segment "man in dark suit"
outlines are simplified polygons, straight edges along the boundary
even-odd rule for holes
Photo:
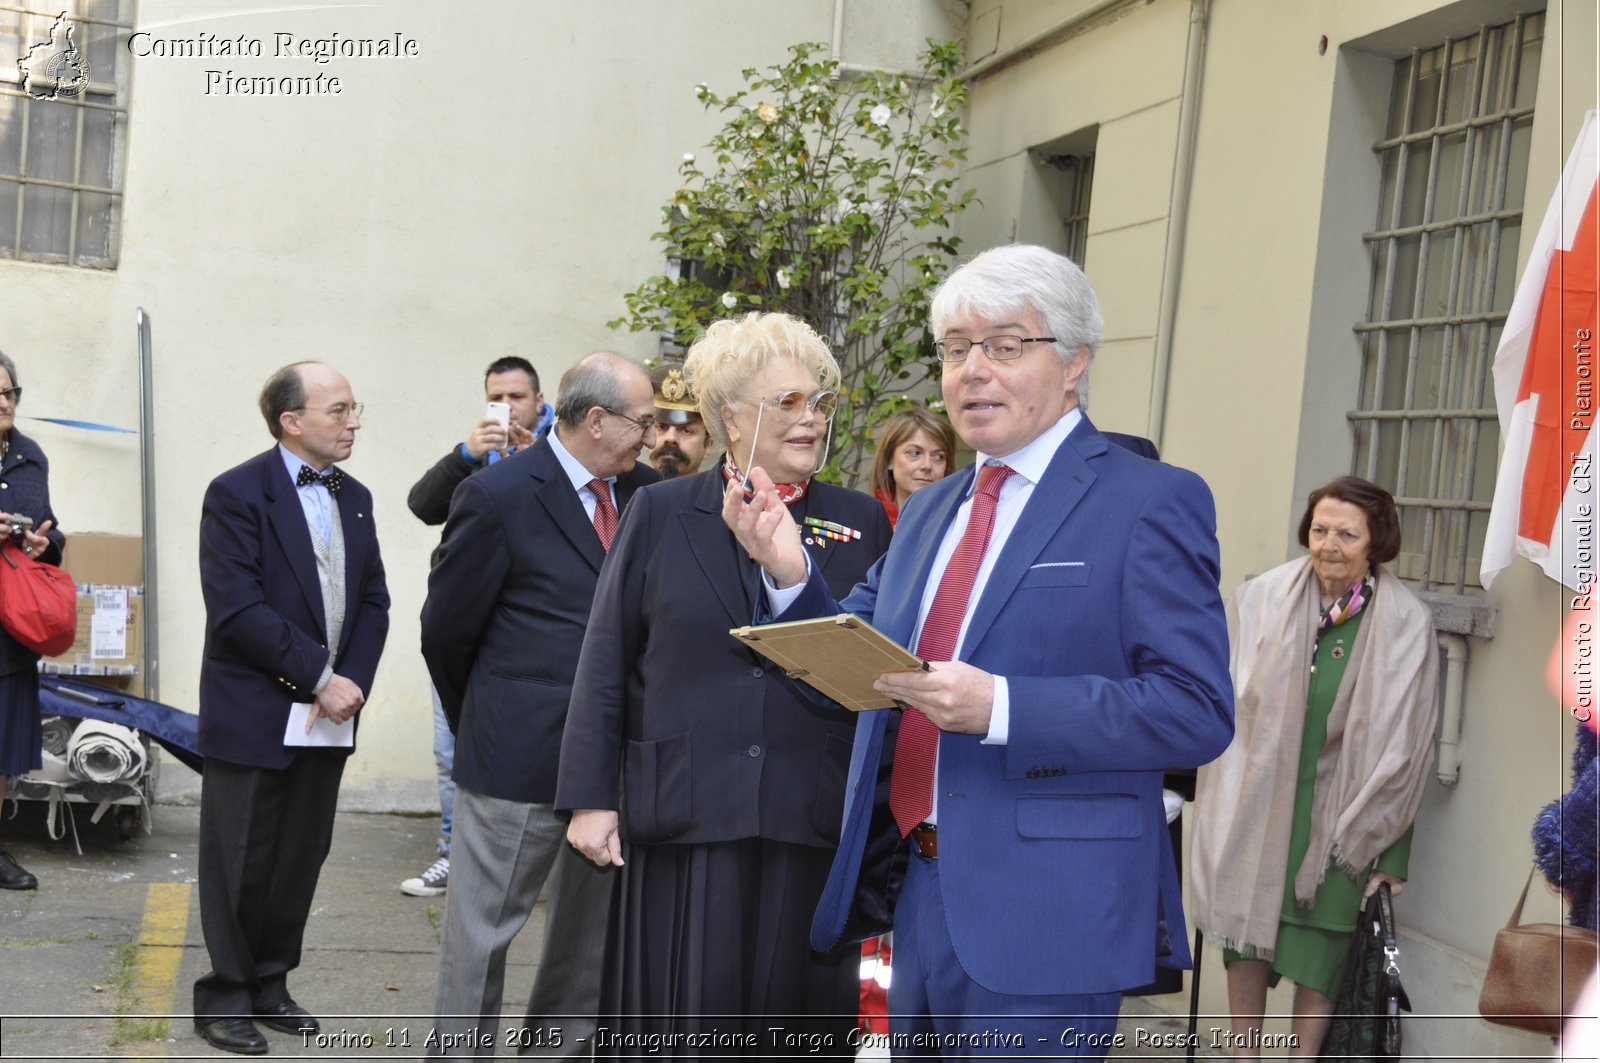
[[[566,846],[566,823],[553,812],[559,752],[573,679],[601,565],[619,516],[635,490],[659,476],[636,459],[655,439],[651,382],[643,367],[604,351],[584,358],[560,381],[556,427],[541,444],[463,481],[455,493],[422,614],[422,648],[443,707],[457,735],[453,775],[456,791],[450,884],[436,991],[437,1032],[428,1054],[494,1058],[502,1000],[506,951],[548,881],[552,884],[544,948],[527,1009],[530,1032],[561,1026],[561,1042],[534,1045],[540,1052],[586,1053],[591,1047],[611,878]]]
[[[535,443],[538,435],[554,421],[554,410],[544,399],[536,370],[530,362],[518,356],[504,356],[490,363],[484,375],[485,403],[502,403],[509,408],[506,424],[488,416],[477,422],[472,432],[428,469],[408,493],[407,503],[414,515],[428,525],[443,525],[448,515],[450,501],[456,487],[469,476]],[[452,779],[455,740],[436,691],[429,686],[433,709],[433,745],[441,812],[438,858],[418,876],[401,881],[401,891],[410,896],[435,897],[448,888],[450,844],[453,826],[454,786]]]
[[[213,479],[204,497],[200,532],[200,570],[207,620],[200,686],[199,750],[206,758],[201,797],[199,881],[202,927],[212,969],[194,984],[196,1031],[214,1047],[245,1054],[265,1054],[268,1044],[250,1018],[289,1033],[318,1030],[318,1022],[288,994],[286,977],[299,963],[304,931],[320,870],[330,845],[340,778],[354,741],[355,717],[366,701],[387,636],[389,602],[368,489],[333,464],[350,457],[362,409],[342,374],[318,362],[284,366],[268,380],[260,396],[260,409],[279,445]],[[306,745],[323,737],[350,744]]]
[[[891,911],[896,949],[890,995],[891,1035],[936,1038],[948,1055],[1005,1054],[1103,1058],[1113,1041],[1122,991],[1151,981],[1156,964],[1188,966],[1184,923],[1161,797],[1162,773],[1218,756],[1232,737],[1232,700],[1213,508],[1208,488],[1194,475],[1111,446],[1077,408],[1077,392],[1102,331],[1094,293],[1075,264],[1041,247],[1005,247],[981,255],[946,279],[931,303],[947,408],[957,432],[978,454],[978,471],[953,475],[911,497],[888,553],[841,605],[830,598],[762,471],[749,505],[730,491],[724,516],[769,576],[770,602],[780,621],[847,609],[935,663],[929,671],[885,673],[875,687],[914,709],[863,712],[858,719],[841,844],[811,930],[817,949],[882,930]]]

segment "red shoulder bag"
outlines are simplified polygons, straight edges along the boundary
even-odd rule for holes
[[[76,590],[70,575],[58,567],[40,562],[18,550],[9,539],[0,540],[0,628],[33,652],[48,657],[64,654],[74,643],[77,629]]]

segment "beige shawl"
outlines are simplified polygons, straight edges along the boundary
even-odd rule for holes
[[[1309,675],[1319,617],[1320,593],[1309,558],[1300,558],[1245,583],[1236,590],[1228,610],[1236,715],[1236,738],[1219,759],[1199,769],[1191,873],[1194,921],[1208,937],[1224,946],[1271,958],[1281,914]],[[1437,650],[1430,610],[1385,568],[1379,567],[1377,588],[1352,649],[1328,722],[1327,744],[1317,762],[1309,849],[1301,866],[1293,871],[1295,897],[1309,908],[1330,860],[1358,879],[1409,827],[1420,804],[1432,758],[1431,744],[1437,713]]]

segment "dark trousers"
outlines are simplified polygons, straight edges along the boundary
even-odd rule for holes
[[[329,750],[311,749],[300,752],[289,769],[260,769],[207,757],[203,776],[198,863],[202,930],[212,969],[194,985],[194,1013],[198,1017],[248,1016],[287,999],[286,976],[299,964],[304,933],[322,864],[330,848],[337,796],[346,756]]]

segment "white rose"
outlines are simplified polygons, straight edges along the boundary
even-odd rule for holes
[[[792,273],[786,268],[781,268],[776,271],[776,280],[781,290],[787,290],[791,286],[792,280]]]
[[[738,300],[736,296],[733,292],[729,291],[723,294],[720,300],[723,306],[729,310],[737,308]]]
[[[872,109],[869,117],[873,124],[881,126],[887,125],[892,116],[891,109],[885,104],[879,104]]]
[[[682,162],[691,163],[695,161],[695,155],[692,153],[685,152],[682,157]]]

